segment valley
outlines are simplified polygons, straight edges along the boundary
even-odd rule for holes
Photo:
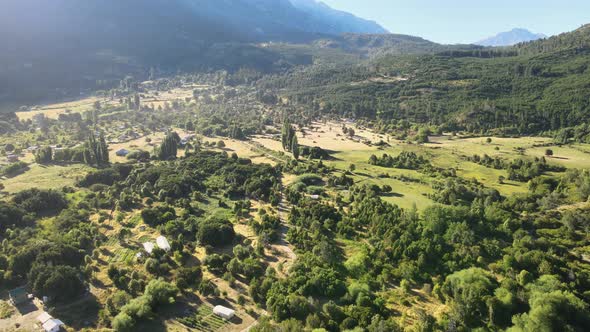
[[[415,36],[388,32],[384,26],[313,0],[86,0],[7,0],[0,5],[0,233],[0,332],[161,332],[165,331],[240,332],[584,332],[590,323],[590,24],[547,37],[518,28],[479,43],[490,46],[439,43]],[[434,35],[459,35],[435,23],[439,16],[421,17],[433,8],[452,16],[447,7],[425,6],[406,18],[402,13],[417,4],[394,5],[383,2],[375,8],[367,2],[362,9],[399,12],[399,26],[410,19],[414,29],[428,28]],[[480,10],[458,20],[478,22],[478,27],[463,24],[462,36],[484,33]],[[503,31],[496,16],[492,31]],[[515,14],[509,9],[501,10],[503,17]],[[528,12],[517,19],[531,20]]]
[[[566,169],[587,170],[590,166],[590,145],[582,143],[557,144],[551,138],[539,136],[506,137],[478,136],[464,132],[430,134],[420,143],[376,130],[355,120],[327,117],[300,124],[295,132],[301,153],[312,153],[294,160],[294,154],[283,149],[281,127],[268,120],[248,137],[236,135],[232,123],[217,117],[221,105],[232,105],[228,111],[251,109],[257,111],[239,116],[275,118],[285,105],[266,106],[249,97],[250,88],[186,84],[182,87],[164,91],[145,89],[133,98],[87,98],[16,114],[22,123],[45,124],[49,129],[44,136],[51,142],[69,142],[56,149],[75,150],[89,145],[79,140],[71,121],[93,121],[107,142],[110,166],[83,165],[75,161],[56,161],[39,163],[38,151],[16,143],[21,152],[19,158],[29,165],[18,174],[5,176],[2,182],[4,198],[10,201],[25,191],[40,189],[56,193],[64,190],[67,205],[85,208],[97,245],[85,261],[90,293],[75,301],[76,311],[66,301],[51,311],[74,330],[107,324],[98,308],[114,305],[153,275],[175,283],[184,290],[174,303],[158,309],[157,318],[135,319],[136,329],[149,330],[239,331],[262,324],[275,315],[256,300],[257,280],[288,280],[297,268],[307,245],[295,213],[300,206],[321,206],[344,218],[355,213],[359,193],[365,190],[383,203],[419,215],[433,213],[433,206],[442,203],[460,208],[480,195],[505,199],[531,196],[531,182],[513,179],[506,169],[490,167],[474,160],[474,156],[510,163],[520,160],[543,161],[552,170],[540,176],[548,180],[564,176]],[[176,194],[119,184],[116,177],[97,175],[107,172],[144,172],[152,167],[166,173],[167,167],[181,167],[195,157],[204,161],[243,162],[254,169],[283,168],[273,181],[266,198],[248,193],[249,200],[234,200],[227,190],[229,174],[208,169],[210,176],[188,199],[182,198],[186,179],[176,184]],[[415,326],[424,320],[424,311],[435,320],[444,320],[451,313],[449,303],[432,291],[432,284],[415,282],[407,286],[409,278],[400,284],[376,290],[373,296],[384,301],[384,308],[396,313],[395,325]],[[329,241],[341,252],[341,261],[353,280],[349,287],[365,287],[354,277],[374,248],[366,234],[373,226],[359,225],[347,230],[338,230]],[[186,242],[186,236],[199,236],[200,223],[226,219],[234,233],[231,243],[206,245],[201,242]],[[176,152],[177,162],[158,161],[148,156],[162,147],[173,132],[183,139],[184,148]],[[145,255],[143,245],[159,236],[169,237],[177,250],[174,255],[161,251],[157,260]],[[556,198],[546,209],[568,213],[590,209],[586,202]],[[58,226],[65,210],[60,214],[44,213],[37,226],[42,234]],[[216,318],[211,309],[221,304],[237,311],[234,319],[226,321]],[[406,155],[411,165],[390,167],[379,164],[388,156]],[[172,219],[161,214],[153,220],[144,212],[171,208]],[[133,126],[134,120],[147,117],[152,121]],[[12,134],[1,139],[6,146],[16,137]],[[143,159],[130,159],[129,154],[146,155]],[[142,188],[165,185],[159,180]],[[116,155],[121,149],[129,152],[127,156]],[[134,270],[130,280],[122,276]],[[191,279],[178,279],[188,272]],[[25,131],[22,137],[36,139]],[[86,206],[90,199],[96,207]],[[249,273],[259,276],[249,280]],[[206,108],[218,109],[210,114]],[[341,212],[329,210],[339,206]]]

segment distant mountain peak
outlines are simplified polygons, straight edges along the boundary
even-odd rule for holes
[[[528,42],[548,37],[546,35],[534,33],[526,29],[522,28],[515,28],[509,31],[500,33],[496,35],[474,43],[476,45],[497,47],[502,46],[510,46],[515,45],[522,42]]]

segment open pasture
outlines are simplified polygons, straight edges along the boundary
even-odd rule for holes
[[[76,182],[92,169],[88,166],[79,164],[71,165],[47,165],[31,164],[28,171],[13,177],[1,180],[4,187],[3,191],[11,194],[20,191],[33,188],[46,189],[59,189],[65,186],[74,186]]]
[[[223,148],[214,148],[214,150],[219,151],[224,151],[228,153],[228,154],[235,153],[241,158],[251,159],[253,163],[263,164],[264,163],[274,165],[276,165],[276,161],[272,159],[262,151],[259,150],[253,145],[248,142],[233,139],[221,138],[204,137],[203,141],[208,143],[212,142],[216,143],[220,141],[224,141],[225,147]]]
[[[394,157],[404,151],[410,151],[426,157],[436,167],[447,169],[454,168],[459,176],[466,179],[476,179],[487,187],[496,189],[504,196],[527,192],[528,188],[527,183],[505,180],[500,184],[499,177],[507,178],[507,171],[494,169],[468,161],[466,157],[476,155],[498,157],[508,160],[523,158],[544,157],[547,149],[551,149],[555,155],[545,158],[550,162],[570,168],[590,168],[590,145],[578,144],[560,147],[552,145],[552,139],[543,137],[500,138],[494,136],[489,143],[487,137],[463,138],[447,135],[430,137],[430,142],[426,144],[414,144],[393,139],[390,137],[359,128],[349,123],[344,123],[347,127],[355,129],[355,135],[352,139],[345,136],[342,132],[343,123],[336,122],[316,123],[305,129],[305,136],[298,132],[299,144],[319,147],[331,153],[332,159],[323,162],[342,171],[349,170],[351,163],[356,167],[353,176],[356,183],[376,184],[380,186],[389,185],[393,188],[393,192],[382,197],[387,201],[409,209],[414,205],[423,208],[433,203],[427,196],[432,190],[431,184],[435,179],[416,171],[381,167],[367,164],[370,156],[388,154]],[[277,138],[267,137],[257,137],[253,140],[272,150],[282,151],[282,144]],[[388,144],[380,147],[375,145],[381,141]]]
[[[95,102],[99,101],[103,104],[109,104],[107,105],[115,104],[115,101],[111,101],[103,98],[93,96],[77,100],[57,103],[53,103],[34,107],[31,111],[19,112],[15,112],[20,121],[32,119],[36,114],[43,114],[48,118],[57,119],[60,114],[73,113],[80,113],[92,109]]]

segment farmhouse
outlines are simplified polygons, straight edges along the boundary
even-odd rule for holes
[[[46,312],[43,312],[42,314],[37,317],[37,319],[41,324],[42,325],[46,323],[49,320],[53,318],[51,315]]]
[[[13,305],[19,305],[25,303],[29,301],[28,295],[26,291],[25,287],[21,287],[9,291],[9,298]]]
[[[169,243],[167,239],[163,236],[159,236],[156,240],[156,242],[159,248],[164,250],[165,251],[170,251],[171,248]]]
[[[128,150],[124,149],[119,149],[121,150],[116,151],[116,155],[120,157],[124,157],[128,155],[130,152]]]
[[[52,318],[48,320],[42,325],[44,330],[47,332],[57,332],[61,330],[61,328],[64,324],[61,320],[53,318]]]
[[[222,306],[219,305],[214,307],[213,312],[216,315],[223,318],[224,319],[228,320],[232,319],[235,315],[235,311],[229,308]]]

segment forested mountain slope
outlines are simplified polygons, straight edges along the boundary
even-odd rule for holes
[[[147,0],[107,1],[89,0],[85,1],[63,0],[8,0],[3,2],[0,14],[0,40],[4,49],[0,57],[0,100],[12,99],[16,103],[69,94],[73,88],[81,92],[104,88],[129,74],[147,79],[149,71],[172,73],[183,71],[215,69],[219,68],[233,70],[243,67],[264,71],[280,60],[281,56],[248,44],[269,41],[295,42],[301,43],[346,32],[384,31],[371,22],[372,29],[357,27],[363,20],[354,17],[355,24],[347,24],[345,20],[298,9],[288,0]]]
[[[313,104],[317,111],[338,113],[346,116],[370,118],[390,123],[394,120],[404,120],[441,125],[450,130],[498,130],[505,133],[533,133],[573,126],[590,120],[590,102],[587,97],[590,93],[590,29],[584,27],[571,33],[502,50],[476,49],[469,51],[445,51],[435,55],[411,56],[388,56],[351,68],[310,68],[287,76],[270,78],[261,84],[265,87],[280,87],[292,101]]]

